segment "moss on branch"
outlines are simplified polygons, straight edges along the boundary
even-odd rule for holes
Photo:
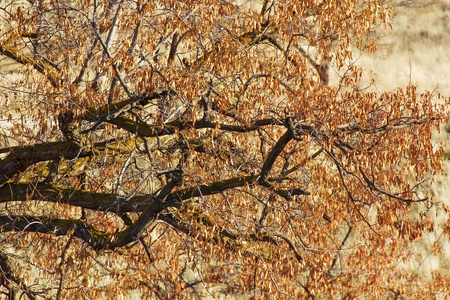
[[[9,183],[0,188],[0,202],[21,201],[25,201],[31,197],[34,199],[38,198],[44,201],[57,202],[92,210],[104,211],[108,210],[120,212],[135,212],[142,211],[149,203],[149,197],[144,195],[135,196],[125,201],[118,201],[118,195],[110,193],[100,193],[73,188],[64,187],[48,183],[28,184],[19,184]]]
[[[23,65],[32,65],[37,71],[46,76],[54,87],[59,86],[57,73],[53,71],[49,65],[43,62],[38,61],[32,58],[9,46],[0,44],[0,53],[10,58]]]
[[[58,159],[62,157],[70,159],[78,157],[83,157],[90,156],[93,152],[82,149],[77,149],[73,147],[67,147],[67,142],[48,142],[50,143],[45,143],[21,147],[15,147],[4,159],[0,160],[0,185],[12,178],[16,174],[25,171],[27,167],[41,161],[46,161]]]
[[[216,182],[209,184],[205,184],[191,187],[191,188],[181,190],[174,193],[177,198],[181,200],[186,200],[191,198],[204,196],[216,194],[222,192],[226,190],[244,186],[248,184],[253,184],[257,179],[259,175],[251,175],[247,176],[241,177],[236,177],[221,181]]]
[[[25,201],[31,198],[37,200],[62,203],[78,207],[100,211],[127,212],[141,212],[152,202],[155,197],[154,195],[140,195],[134,196],[124,201],[120,201],[121,197],[113,193],[101,193],[74,188],[65,187],[54,184],[41,182],[36,184],[12,183],[8,183],[0,188],[0,202]],[[250,176],[236,177],[211,183],[186,188],[171,192],[169,197],[175,198],[180,201],[184,201],[198,197],[212,195],[231,189],[253,184],[257,181],[259,175],[248,175]],[[301,189],[283,190],[277,189],[271,185],[267,187],[283,197],[298,195],[309,195],[309,192]],[[269,178],[268,181],[276,181],[276,178]]]
[[[76,219],[67,219],[51,218],[44,216],[40,217],[30,216],[0,216],[0,232],[18,231],[25,232],[32,232],[47,233],[52,234],[58,236],[67,234],[71,228],[73,228],[81,221]]]
[[[234,125],[211,122],[203,119],[195,122],[184,122],[177,120],[168,123],[162,127],[159,125],[150,125],[145,123],[137,122],[123,115],[119,115],[115,117],[104,121],[114,125],[131,133],[143,137],[160,137],[166,135],[171,135],[179,131],[189,128],[203,129],[206,128],[216,128],[224,131],[237,132],[247,132],[254,131],[263,126],[272,125],[281,125],[276,119],[263,119],[255,121],[249,125]]]

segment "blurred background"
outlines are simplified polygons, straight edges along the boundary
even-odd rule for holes
[[[375,34],[379,38],[377,51],[373,54],[361,53],[357,62],[365,71],[360,87],[369,86],[373,78],[376,82],[370,87],[380,92],[393,90],[398,87],[405,88],[410,82],[416,86],[419,93],[425,90],[436,91],[446,97],[450,97],[450,0],[407,0],[403,1],[392,1],[390,4],[394,13],[392,27],[379,26]],[[435,195],[436,205],[428,211],[426,207],[416,207],[411,214],[410,218],[419,218],[426,213],[434,219],[434,231],[425,233],[421,239],[411,243],[410,248],[417,254],[408,261],[398,266],[414,271],[413,276],[420,275],[426,280],[432,280],[438,270],[443,275],[450,275],[450,240],[442,233],[449,217],[448,213],[443,210],[442,205],[450,206],[450,125],[441,127],[440,132],[435,132],[434,137],[436,144],[442,141],[447,144],[444,158],[444,173],[436,178],[430,186]],[[336,73],[330,72],[330,85],[337,84],[338,77]]]

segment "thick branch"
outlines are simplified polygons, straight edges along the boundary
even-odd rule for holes
[[[67,147],[67,142],[52,142],[50,143],[38,144],[36,145],[14,148],[4,159],[0,160],[0,185],[7,181],[15,174],[25,171],[27,167],[41,161],[45,161],[57,159],[64,157],[70,159],[78,157],[85,157],[91,155],[92,152],[81,149],[76,149],[73,147]]]
[[[260,175],[259,181],[265,181],[265,180],[275,161],[278,156],[280,155],[284,148],[289,142],[294,137],[292,132],[289,128],[280,138],[272,149],[267,156],[267,157],[263,165]]]
[[[180,170],[176,176],[172,176],[153,202],[146,208],[135,222],[124,230],[111,237],[106,236],[98,238],[92,235],[90,231],[86,231],[85,228],[79,227],[77,229],[80,237],[95,249],[99,250],[102,249],[113,249],[124,246],[139,239],[142,234],[150,223],[154,221],[162,211],[169,207],[175,207],[180,205],[182,203],[175,199],[168,197],[174,187],[180,183],[182,173]]]
[[[67,188],[49,183],[23,184],[9,183],[0,188],[0,203],[16,201],[26,201],[30,199],[62,203],[82,208],[99,211],[126,212],[141,212],[153,202],[155,197],[147,195],[138,195],[125,200],[116,194],[110,193],[100,193],[73,188]],[[212,183],[195,186],[171,192],[168,198],[175,198],[181,201],[188,200],[192,198],[217,194],[227,190],[253,184],[256,182],[258,175],[251,175],[243,177],[236,177]],[[275,189],[270,187],[279,195],[284,197],[288,195],[309,195],[309,192],[300,189],[286,190]],[[268,182],[273,181],[279,181],[279,178],[268,178]]]
[[[111,47],[112,44],[115,37],[119,22],[121,13],[122,2],[121,1],[118,5],[112,24],[106,40],[105,42],[105,46],[104,55],[106,55]],[[108,56],[111,58],[111,55]]]
[[[63,203],[78,207],[100,211],[127,212],[137,212],[142,211],[148,206],[151,201],[148,196],[135,196],[125,201],[120,201],[119,195],[108,193],[99,193],[91,191],[87,191],[75,188],[68,188],[48,183],[38,183],[34,185],[28,184],[16,184],[10,183],[3,186],[0,190],[0,203],[4,202],[19,201],[26,201],[29,199],[42,199],[43,201]]]
[[[258,175],[234,178],[206,185],[195,186],[172,193],[173,188],[180,184],[180,179],[182,175],[180,171],[168,179],[168,183],[157,196],[136,196],[126,201],[117,201],[117,196],[113,194],[106,194],[84,191],[77,189],[60,187],[44,183],[38,183],[32,190],[30,185],[18,184],[11,184],[0,189],[0,201],[23,201],[30,198],[29,192],[34,193],[47,201],[60,201],[71,205],[98,210],[109,210],[117,212],[135,211],[133,212],[143,211],[139,218],[126,229],[112,236],[101,233],[93,227],[79,220],[67,219],[54,219],[43,217],[20,216],[12,217],[0,216],[1,231],[24,231],[46,233],[57,235],[67,234],[71,228],[75,229],[75,235],[95,249],[112,249],[124,246],[137,240],[150,223],[156,220],[161,212],[170,207],[178,207],[183,201],[191,198],[216,194],[226,190],[247,185],[256,182]],[[293,194],[300,194],[294,188]],[[301,194],[309,194],[302,190]],[[227,236],[225,231],[220,234]],[[297,259],[300,256],[296,252]]]
[[[123,231],[115,235],[111,236],[103,232],[98,231],[96,228],[78,219],[64,219],[43,217],[21,216],[0,216],[0,232],[9,232],[13,231],[20,232],[33,232],[51,234],[57,236],[66,235],[74,228],[74,235],[88,244],[96,250],[107,249],[112,249],[123,246],[138,239],[141,233],[151,221],[155,220],[159,213],[169,206],[175,206],[174,202],[153,202],[135,223]]]
[[[168,65],[171,65],[173,61],[179,44],[183,38],[184,36],[184,34],[179,37],[179,35],[176,31],[173,35],[170,49],[168,59]]]
[[[21,216],[0,216],[0,232],[20,231],[21,232],[35,232],[52,234],[56,236],[65,235],[81,221],[73,219],[63,219],[43,217]]]

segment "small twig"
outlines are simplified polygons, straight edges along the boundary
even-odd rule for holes
[[[139,240],[143,247],[150,262],[151,263],[153,263],[155,260],[152,254],[149,249],[145,243],[144,239],[142,238],[144,237],[140,237]]]
[[[428,200],[430,198],[426,197],[422,199],[415,200],[403,198],[390,193],[384,191],[375,186],[374,182],[370,180],[361,167],[359,167],[359,171],[360,171],[362,175],[364,180],[367,184],[369,188],[374,190],[384,195],[397,200],[404,202],[414,203],[415,202],[423,202]]]
[[[66,244],[61,255],[61,260],[58,266],[58,272],[60,276],[58,288],[56,296],[56,299],[60,299],[62,289],[63,279],[64,275],[63,274],[62,266],[65,262],[65,257],[68,249],[71,243],[73,238],[73,234],[70,234],[69,239]]]
[[[116,187],[114,193],[117,194],[119,193],[120,184],[122,181],[123,176],[128,166],[131,162],[134,157],[134,153],[133,151],[126,161],[122,168],[118,177],[117,178],[116,183]]]
[[[275,286],[276,290],[281,294],[291,299],[293,299],[295,299],[293,300],[297,299],[292,296],[280,290],[272,275],[272,271],[268,269],[269,275],[272,281]]]
[[[349,189],[346,183],[342,172],[343,172],[340,164],[337,160],[334,155],[327,150],[325,150],[329,157],[331,157],[336,166],[338,170],[341,181],[345,189],[350,200],[358,213],[361,217],[362,219],[368,226],[376,235],[381,236],[372,226],[367,220],[360,210],[356,205],[355,200],[352,193]]]

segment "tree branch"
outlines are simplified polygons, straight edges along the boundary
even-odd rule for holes
[[[142,137],[160,137],[166,135],[170,135],[182,130],[189,128],[203,129],[204,128],[216,128],[224,131],[237,132],[247,132],[256,130],[262,126],[273,125],[281,125],[276,119],[263,119],[255,121],[250,125],[232,125],[220,123],[215,123],[202,119],[195,122],[187,122],[175,121],[167,123],[163,127],[159,126],[153,126],[146,124],[136,122],[120,114],[117,118],[109,120],[108,123],[115,125],[120,128]]]
[[[371,181],[362,169],[363,168],[359,167],[359,170],[361,173],[365,182],[367,183],[368,187],[372,190],[374,190],[390,198],[393,198],[400,201],[405,202],[413,203],[414,202],[423,202],[428,200],[430,198],[426,197],[421,199],[414,200],[401,197],[398,196],[394,194],[389,193],[378,188],[373,181]]]
[[[66,219],[50,218],[46,216],[39,217],[27,216],[17,216],[13,215],[9,216],[0,215],[0,232],[9,232],[13,231],[28,232],[36,232],[43,233],[52,234],[56,236],[66,235],[69,231],[82,221],[74,219]]]
[[[177,94],[172,90],[168,90],[170,91],[155,92],[150,96],[145,95],[139,96],[135,96],[131,97],[127,100],[114,104],[109,104],[99,109],[97,112],[95,108],[90,108],[83,118],[84,120],[91,121],[96,121],[95,125],[89,129],[83,131],[82,133],[85,134],[96,129],[101,123],[108,122],[112,123],[116,119],[122,114],[129,111],[138,106],[144,106],[150,103],[151,100],[158,99],[162,97],[168,97],[166,96]],[[132,133],[135,133],[136,129],[135,125]],[[129,122],[123,122],[126,124]]]
[[[16,201],[26,201],[29,199],[41,199],[44,201],[61,203],[82,208],[98,211],[127,212],[142,211],[149,205],[151,201],[148,196],[142,195],[135,196],[122,202],[117,194],[107,193],[99,193],[91,191],[87,191],[75,188],[68,188],[48,183],[27,184],[17,183],[9,183],[0,188],[0,203]]]
[[[109,211],[118,213],[133,212],[141,212],[154,202],[157,196],[139,195],[125,199],[116,194],[110,193],[100,193],[73,188],[68,188],[49,183],[26,184],[20,183],[9,183],[0,188],[0,203],[19,201],[26,201],[29,199],[42,199],[42,201],[55,202],[72,205],[77,207],[99,211]],[[243,177],[237,177],[202,185],[194,186],[171,192],[168,198],[174,198],[183,201],[198,197],[207,196],[217,194],[227,190],[255,183],[257,179],[257,174]],[[284,197],[287,195],[309,195],[309,192],[300,189],[286,190],[279,190],[272,187],[277,194]],[[268,178],[268,182],[280,180],[277,178]]]
[[[36,293],[30,290],[28,286],[20,279],[15,276],[12,271],[9,264],[7,255],[0,251],[0,285],[4,286],[9,292],[10,299],[16,299],[14,296],[16,287],[15,289],[14,284],[26,294],[28,298],[32,300],[36,299]]]
[[[245,238],[254,242],[266,242],[278,246],[280,246],[275,238],[281,238],[286,242],[294,253],[297,260],[301,262],[302,258],[292,241],[284,235],[278,232],[264,232],[257,234],[250,234],[243,237],[241,233],[230,231],[218,225],[214,220],[214,219],[207,216],[201,216],[197,217],[196,221],[197,226],[188,222],[184,221],[179,217],[174,214],[162,214],[159,218],[181,232],[192,237],[206,241],[216,243],[220,241],[225,243],[227,238],[233,241]],[[205,229],[199,225],[205,226],[213,234],[204,234]],[[252,253],[255,255],[259,255],[259,253]],[[199,231],[204,233],[199,235]]]
[[[78,157],[83,157],[90,156],[93,152],[82,149],[76,149],[73,147],[67,147],[67,142],[49,142],[51,143],[36,144],[36,145],[13,148],[9,155],[0,161],[0,185],[7,181],[15,174],[25,171],[26,168],[38,162],[57,159],[64,157],[70,159]]]
[[[46,76],[54,87],[58,87],[59,85],[56,73],[45,63],[41,62],[29,57],[26,55],[11,47],[4,45],[0,44],[0,53],[10,58],[23,65],[27,65],[29,64],[33,66],[37,71]]]
[[[267,156],[262,167],[259,180],[261,182],[265,181],[266,178],[276,159],[281,153],[286,145],[288,144],[290,140],[292,140],[294,136],[291,130],[289,128],[279,139]]]

